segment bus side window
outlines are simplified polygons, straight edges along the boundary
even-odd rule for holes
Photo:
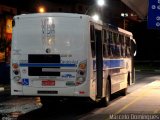
[[[121,49],[122,57],[125,57],[126,54],[124,53],[126,52],[125,39],[124,35],[121,35]]]
[[[115,33],[115,55],[116,57],[120,57],[121,52],[121,48],[119,38],[119,34],[117,33]]]
[[[107,57],[108,56],[107,47],[107,33],[105,29],[103,29],[103,57]]]
[[[118,56],[117,55],[116,50],[116,40],[117,38],[116,33],[112,32],[112,44],[111,42],[112,48],[112,52],[114,57]]]
[[[110,30],[109,33],[109,53],[110,57],[113,57],[114,55],[114,40],[113,42],[114,38],[113,40],[113,34]]]
[[[91,43],[91,47],[92,57],[94,58],[96,54],[95,49],[96,49],[95,44],[95,32],[94,25],[91,25],[90,28],[90,35],[91,41],[90,39]]]
[[[129,37],[126,37],[126,57],[130,57],[131,55],[131,42],[130,44],[131,41]]]

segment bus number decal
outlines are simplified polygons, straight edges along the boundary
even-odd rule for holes
[[[41,26],[42,28],[42,40],[45,44],[46,41],[48,41],[50,45],[52,41],[52,43],[53,43],[55,39],[55,26],[53,18],[49,17],[50,18],[43,19],[41,20],[42,24]]]

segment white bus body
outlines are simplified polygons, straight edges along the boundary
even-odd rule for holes
[[[91,43],[91,31],[90,26],[93,25],[95,30],[101,31],[102,35],[103,26],[101,22],[97,23],[92,20],[89,16],[85,15],[78,14],[60,13],[45,13],[43,14],[32,14],[15,16],[14,19],[13,33],[11,53],[11,95],[26,96],[39,96],[74,97],[89,98],[95,101],[106,97],[106,84],[110,84],[110,94],[114,93],[120,90],[123,90],[127,88],[127,82],[132,83],[132,58],[123,58],[121,57],[117,58],[113,58],[109,57],[104,59],[102,64],[97,63],[96,60],[99,53],[97,53],[95,58],[92,54]],[[118,28],[117,31],[127,35],[131,39],[133,38],[131,33],[122,29]],[[101,74],[102,80],[97,80],[99,77],[97,70],[99,72],[98,65],[102,65],[103,69],[103,73]],[[128,80],[128,76],[130,77],[129,82]],[[106,28],[107,31],[110,28]]]

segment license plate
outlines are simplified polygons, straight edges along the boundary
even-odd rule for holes
[[[42,86],[55,86],[55,81],[51,80],[43,80],[42,82]]]

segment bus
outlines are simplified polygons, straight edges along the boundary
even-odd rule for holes
[[[101,103],[102,106],[107,106],[110,100],[110,95],[119,91],[124,95],[125,95],[128,86],[134,84],[134,74],[133,55],[135,51],[135,41],[132,33],[121,28],[106,24],[101,21],[95,21],[88,15],[68,13],[39,13],[35,14],[18,15],[13,18],[13,33],[11,49],[11,67],[10,71],[11,77],[11,95],[22,96],[40,96],[42,104],[45,104],[47,100],[56,100],[65,98],[81,100],[89,100]]]

